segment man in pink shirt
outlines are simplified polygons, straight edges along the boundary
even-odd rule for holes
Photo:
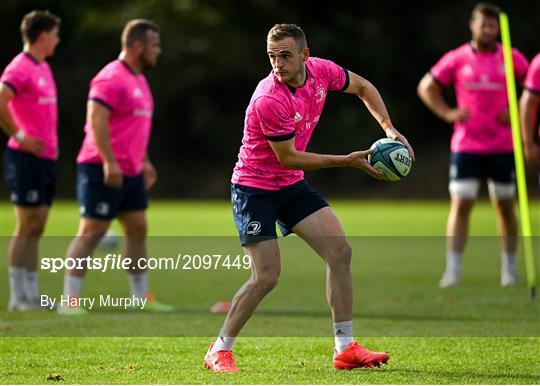
[[[528,164],[533,170],[540,171],[540,144],[538,140],[540,133],[540,121],[538,118],[540,107],[540,53],[538,53],[532,61],[527,74],[524,85],[524,90],[520,99],[520,114],[523,139],[524,152],[525,158]]]
[[[36,270],[38,255],[38,243],[44,229],[55,192],[56,168],[56,160],[58,156],[57,123],[57,92],[52,72],[45,59],[52,56],[59,41],[60,18],[47,11],[32,11],[24,16],[21,25],[21,30],[24,46],[23,51],[14,58],[2,73],[0,80],[0,124],[4,132],[10,138],[4,156],[4,174],[14,208],[16,224],[9,248],[9,272],[10,292],[9,311],[26,311],[40,308],[40,295]]]
[[[86,135],[77,159],[77,193],[80,204],[81,218],[77,235],[69,247],[66,257],[77,259],[90,256],[100,240],[105,235],[112,219],[117,218],[122,226],[126,237],[125,257],[131,258],[129,274],[132,297],[148,300],[142,311],[172,311],[173,307],[153,301],[153,297],[148,291],[147,272],[138,263],[146,254],[145,240],[147,231],[146,209],[147,205],[147,190],[155,184],[157,175],[147,153],[154,107],[152,94],[143,72],[146,68],[154,67],[161,52],[159,30],[156,24],[148,20],[136,19],[127,23],[122,33],[122,50],[119,59],[108,64],[92,79],[87,106],[87,120],[84,128]],[[84,269],[73,269],[66,273],[64,284],[64,297],[76,300],[68,307],[58,307],[59,314],[74,315],[86,313],[86,309],[78,306],[76,299],[80,298]]]
[[[498,18],[499,10],[497,6],[481,3],[474,8],[470,22],[472,37],[471,41],[445,54],[419,83],[418,93],[423,102],[438,116],[447,122],[455,124],[451,142],[451,157],[449,190],[451,197],[451,206],[447,227],[446,269],[439,284],[443,288],[458,284],[460,279],[462,253],[466,242],[470,213],[478,193],[481,181],[487,179],[490,196],[496,210],[502,245],[501,286],[517,283],[517,276],[515,263],[517,226],[514,208],[515,182],[512,137],[509,121],[502,47],[497,41],[499,30]],[[514,48],[513,55],[516,75],[521,81],[525,76],[528,65],[526,58]],[[442,96],[443,87],[455,87],[457,107],[451,108]]]
[[[333,317],[335,338],[334,367],[340,369],[377,366],[388,361],[388,354],[369,351],[353,340],[352,321],[352,286],[350,264],[352,252],[339,221],[323,197],[311,188],[303,178],[303,171],[333,167],[353,167],[364,171],[375,178],[381,178],[382,174],[370,166],[365,158],[370,151],[358,151],[345,155],[325,155],[305,151],[309,140],[319,120],[328,91],[336,90],[356,95],[363,101],[389,137],[403,142],[412,154],[412,149],[405,138],[393,126],[381,97],[376,88],[366,80],[328,60],[310,57],[305,36],[302,30],[294,24],[277,24],[270,31],[267,38],[267,51],[273,71],[257,86],[246,112],[243,141],[232,177],[231,196],[234,218],[245,252],[252,259],[252,276],[237,292],[218,338],[210,347],[204,359],[205,366],[215,372],[233,372],[238,370],[231,351],[234,341],[261,301],[277,283],[280,272],[280,255],[275,228],[276,221],[284,236],[294,232],[299,236],[325,260],[328,269],[327,294]]]

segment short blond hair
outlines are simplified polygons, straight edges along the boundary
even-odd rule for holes
[[[275,24],[268,33],[267,37],[267,41],[273,42],[281,40],[288,37],[292,37],[296,42],[300,50],[301,50],[307,47],[307,43],[305,35],[302,29],[298,26],[294,24]]]

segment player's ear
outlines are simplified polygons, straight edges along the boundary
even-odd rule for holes
[[[134,51],[138,54],[142,53],[143,52],[145,48],[145,44],[141,41],[139,40],[135,40],[133,43],[132,47]]]
[[[469,28],[471,32],[472,34],[473,32],[473,25],[475,20],[473,19],[475,18],[471,18],[469,21]]]
[[[308,59],[310,55],[309,50],[310,49],[306,47],[304,48],[303,48],[301,53],[302,59],[304,62]]]

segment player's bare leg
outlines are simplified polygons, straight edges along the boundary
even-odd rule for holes
[[[353,299],[351,271],[350,267],[352,250],[346,239],[342,226],[331,208],[326,206],[307,217],[294,226],[293,230],[313,248],[325,262],[327,266],[327,299],[332,311],[334,333],[336,346],[334,352],[334,367],[338,369],[350,369],[358,367],[371,367],[386,363],[389,359],[389,354],[372,352],[364,348],[354,340],[352,322],[352,303]]]
[[[14,206],[15,222],[15,228],[8,248],[10,287],[10,296],[9,309],[15,311],[24,311],[38,308],[40,303],[40,295],[37,277],[37,268],[39,239],[43,233],[49,212],[49,206],[44,205],[37,207]]]
[[[210,347],[205,357],[205,366],[217,372],[233,372],[238,371],[232,356],[232,348],[236,338],[259,304],[264,298],[277,284],[281,269],[279,247],[276,239],[272,239],[245,246],[243,251],[251,257],[251,276],[234,295],[231,306],[217,340]]]
[[[125,237],[125,246],[123,256],[131,259],[131,264],[128,272],[132,296],[141,299],[147,298],[147,302],[144,308],[140,308],[141,311],[158,312],[169,312],[175,310],[172,306],[160,303],[156,301],[148,289],[148,279],[146,270],[139,266],[139,259],[147,257],[146,240],[148,226],[145,210],[121,212],[117,217],[123,229]]]
[[[101,239],[107,231],[111,221],[91,218],[81,218],[76,236],[72,241],[66,253],[66,258],[71,258],[78,261],[91,255]],[[82,286],[83,278],[85,274],[86,268],[85,264],[80,264],[81,268],[68,270],[67,271],[64,278],[64,289],[63,291],[64,297],[75,298],[80,298]],[[57,311],[62,314],[77,315],[86,313],[87,311],[77,306],[68,307],[60,306]]]
[[[146,249],[147,223],[145,211],[131,211],[129,212],[124,212],[118,215],[118,219],[122,227],[126,239],[123,257],[128,257],[132,259],[130,268],[129,269],[131,273],[140,273],[145,272],[138,267],[136,258],[146,257],[147,253]]]
[[[446,268],[439,284],[441,287],[445,287],[458,284],[461,270],[461,257],[466,244],[468,235],[470,214],[474,205],[474,200],[472,199],[457,197],[451,197],[451,206],[447,222],[446,239]]]
[[[516,283],[518,279],[516,266],[517,236],[517,221],[514,207],[515,203],[513,199],[502,199],[492,198],[492,203],[496,210],[498,230],[501,237],[501,285],[506,286],[511,285]]]
[[[317,252],[325,262],[327,266],[327,300],[332,310],[333,319],[334,323],[352,320],[352,280],[350,266],[352,251],[350,246],[346,241],[344,232],[340,223],[331,208],[325,207],[312,214],[301,221],[293,228],[294,232],[307,242],[309,246]]]
[[[244,247],[244,252],[251,257],[251,276],[236,293],[233,298],[231,308],[225,320],[222,331],[227,336],[232,337],[236,337],[242,328],[249,319],[259,304],[268,293],[276,286],[281,270],[279,246],[276,239],[272,239],[249,245]]]

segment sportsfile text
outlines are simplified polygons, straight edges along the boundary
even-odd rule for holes
[[[135,259],[117,254],[110,253],[102,257],[88,256],[80,258],[74,258],[46,257],[41,259],[40,266],[41,269],[54,273],[64,269],[73,270],[92,270],[104,272],[108,270],[127,270],[135,264],[139,269],[162,270],[186,270],[235,269],[239,270],[242,269],[249,270],[251,267],[251,259],[249,255],[193,254],[192,255],[179,253],[176,258],[170,257],[161,257],[141,258]]]

